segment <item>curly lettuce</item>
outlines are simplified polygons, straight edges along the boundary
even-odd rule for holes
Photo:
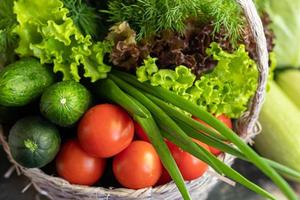
[[[41,63],[54,63],[54,72],[62,72],[64,80],[72,79],[78,82],[81,78],[79,73],[81,66],[84,70],[84,77],[90,78],[92,82],[94,82],[99,79],[106,78],[107,74],[111,69],[111,67],[105,64],[103,60],[106,53],[110,52],[112,44],[108,41],[93,43],[90,35],[84,36],[75,25],[71,18],[67,16],[69,11],[64,6],[63,2],[59,0],[34,0],[30,1],[24,0],[17,0],[14,5],[14,10],[19,24],[13,31],[19,35],[20,41],[16,52],[21,56],[34,56],[40,59]]]
[[[195,75],[191,71],[190,69],[184,66],[179,66],[174,69],[176,70],[164,69],[159,69],[155,63],[156,59],[150,57],[144,61],[144,65],[137,69],[136,74],[139,81],[143,82],[148,81],[154,86],[160,86],[174,92],[191,101],[213,114],[217,115],[224,114],[231,118],[239,118],[243,112],[245,112],[250,99],[254,94],[257,87],[258,72],[256,64],[249,56],[245,49],[244,45],[240,45],[238,49],[232,53],[224,52],[217,43],[212,43],[206,51],[208,55],[212,56],[215,61],[217,61],[217,65],[213,71],[204,75],[197,80]]]

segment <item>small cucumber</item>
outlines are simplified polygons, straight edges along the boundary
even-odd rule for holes
[[[58,125],[63,127],[67,127],[71,126],[77,122],[83,114],[84,114],[91,104],[91,95],[89,91],[81,84],[74,81],[64,81],[55,84],[51,86],[43,93],[40,104],[40,109],[42,114],[48,119],[52,122]]]
[[[33,58],[25,58],[7,66],[0,71],[0,105],[10,107],[14,107],[23,106],[29,103],[40,96],[46,87],[47,87],[54,83],[55,81],[54,73],[51,72],[51,68],[43,65],[37,60]]]

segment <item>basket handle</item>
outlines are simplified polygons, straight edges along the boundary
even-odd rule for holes
[[[255,6],[252,0],[237,0],[243,10],[244,14],[249,25],[256,45],[256,52],[258,56],[258,61],[257,65],[259,74],[258,81],[258,86],[256,92],[249,105],[248,111],[244,113],[244,115],[237,121],[236,128],[238,133],[248,141],[254,136],[259,133],[258,117],[263,104],[266,90],[267,80],[268,75],[269,71],[268,62],[269,58],[268,55],[266,38],[264,33],[264,29],[260,18]]]

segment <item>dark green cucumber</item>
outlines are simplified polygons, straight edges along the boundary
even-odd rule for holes
[[[29,103],[41,95],[44,89],[55,82],[54,74],[49,67],[43,65],[37,60],[33,58],[25,58],[7,66],[0,71],[0,105],[11,107],[16,106],[23,106]]]
[[[81,84],[74,81],[64,81],[55,84],[49,87],[43,94],[41,99],[40,108],[42,114],[48,119],[52,122],[63,127],[71,126],[76,123],[89,107],[91,103],[91,95],[89,91]]]
[[[16,123],[11,129],[9,133],[9,144],[12,155],[15,160],[21,165],[28,168],[36,168],[42,167],[46,165],[52,161],[55,157],[59,150],[61,141],[58,129],[54,125],[39,117],[26,117],[16,122]]]

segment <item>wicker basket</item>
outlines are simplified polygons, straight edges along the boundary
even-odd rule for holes
[[[6,140],[0,126],[0,139],[7,154],[9,159],[19,172],[30,178],[33,185],[40,193],[54,200],[71,200],[114,199],[127,199],[169,199],[173,200],[182,198],[176,186],[173,182],[158,187],[135,190],[120,188],[86,187],[84,186],[72,185],[63,179],[51,176],[46,174],[39,169],[29,169],[22,167],[15,162],[12,157]],[[263,27],[258,14],[252,0],[237,0],[244,12],[244,14],[250,26],[253,37],[257,47],[258,62],[257,64],[259,72],[258,87],[255,95],[252,99],[247,112],[239,119],[235,125],[235,129],[246,142],[251,142],[251,140],[259,130],[259,126],[257,124],[258,115],[264,98],[266,83],[266,79],[268,74],[268,54],[266,44],[266,39],[264,34]],[[210,169],[200,178],[186,183],[192,197],[197,200],[206,199],[209,192],[213,187],[222,177],[220,177]],[[222,159],[229,165],[231,165],[234,159],[234,157],[225,154],[220,157]]]

